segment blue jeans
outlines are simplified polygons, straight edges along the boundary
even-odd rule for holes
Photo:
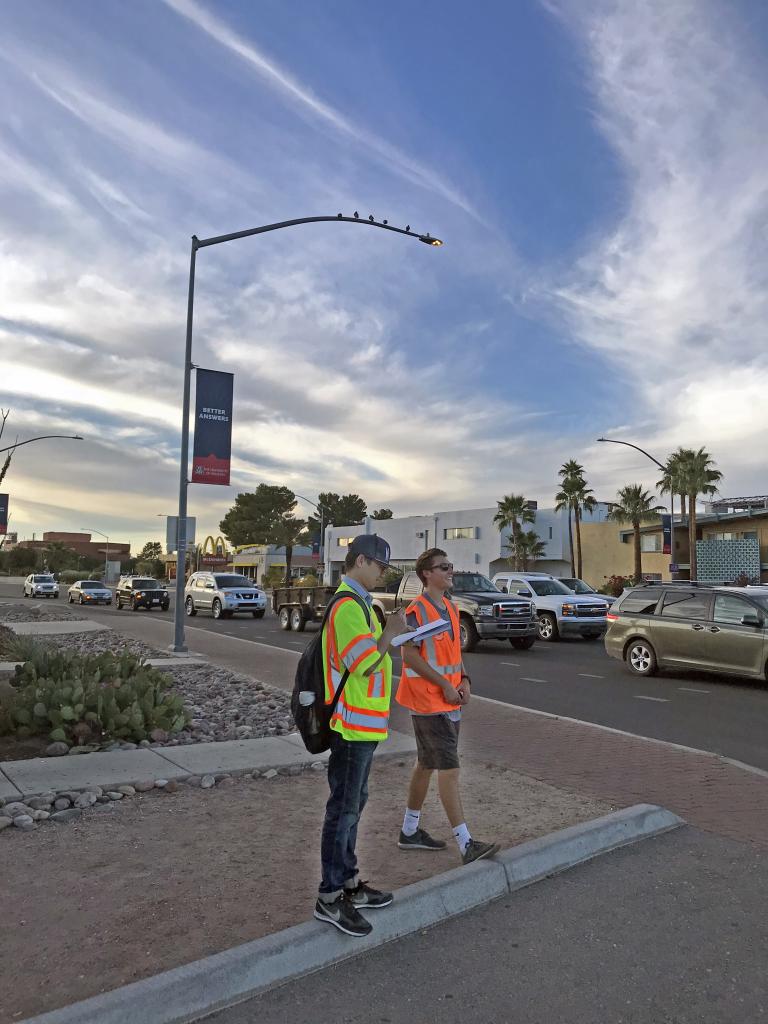
[[[327,803],[321,843],[322,880],[319,891],[328,895],[337,894],[357,876],[357,860],[355,850],[359,820],[368,798],[368,779],[374,752],[377,746],[377,741],[349,741],[333,730],[327,774],[331,794]]]

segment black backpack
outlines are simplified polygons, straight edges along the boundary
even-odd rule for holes
[[[345,591],[333,595],[326,607],[320,629],[307,646],[302,654],[297,667],[291,701],[291,710],[297,728],[308,751],[314,755],[329,750],[331,738],[331,720],[349,675],[348,669],[344,672],[331,704],[325,704],[325,686],[322,647],[322,637],[330,611],[339,600],[350,597],[361,606],[370,624],[368,607],[362,598],[351,592]],[[314,695],[310,704],[302,704],[300,697],[302,693]]]

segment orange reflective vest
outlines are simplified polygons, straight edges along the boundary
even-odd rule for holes
[[[460,685],[462,668],[458,612],[452,602],[446,597],[445,602],[453,632],[448,631],[435,637],[426,638],[419,647],[420,656],[455,688]],[[396,698],[399,703],[417,713],[426,714],[452,711],[461,706],[446,701],[441,687],[422,677],[403,660],[403,667]],[[442,618],[426,595],[422,593],[406,610],[406,614],[414,613],[420,626]]]

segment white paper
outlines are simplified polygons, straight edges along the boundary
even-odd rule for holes
[[[390,642],[393,647],[398,647],[408,642],[414,641],[419,642],[424,639],[442,634],[451,628],[450,622],[444,619],[440,619],[419,627],[415,630],[404,633],[397,636]]]

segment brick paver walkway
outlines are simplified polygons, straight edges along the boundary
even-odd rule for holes
[[[506,766],[566,790],[624,806],[643,801],[661,805],[682,816],[689,824],[724,836],[768,846],[768,779],[724,762],[716,756],[692,753],[643,739],[608,732],[598,728],[544,716],[477,699],[469,706],[462,722],[461,747],[463,755]],[[408,731],[400,708],[393,707],[393,727]]]

